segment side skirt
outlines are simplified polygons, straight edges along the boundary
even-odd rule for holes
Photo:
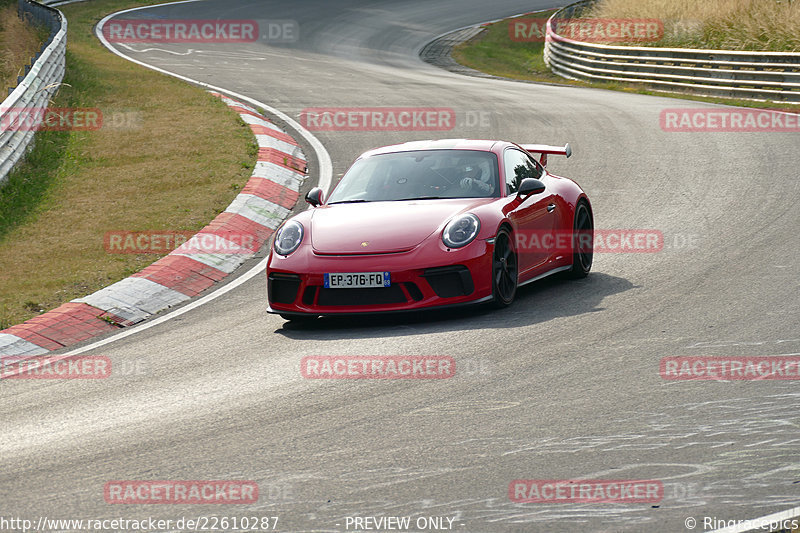
[[[573,267],[570,265],[565,266],[557,267],[523,282],[518,284],[518,287],[520,287],[539,280],[562,271],[568,270]]]

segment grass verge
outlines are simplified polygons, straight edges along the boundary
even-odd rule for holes
[[[679,47],[735,50],[800,51],[800,0],[720,0],[700,2],[696,0],[601,0],[585,15],[590,18],[652,18],[661,20],[665,26],[662,40],[638,44],[644,46]]]
[[[465,66],[496,76],[542,82],[562,83],[564,79],[552,73],[545,64],[543,58],[544,42],[525,42],[512,40],[509,36],[508,25],[518,17],[514,17],[488,25],[485,30],[474,38],[455,47],[452,51],[453,59]],[[556,10],[533,13],[531,17],[539,19],[549,18]]]
[[[31,64],[31,59],[40,49],[49,34],[49,30],[28,24],[17,16],[17,0],[0,0],[0,92],[0,101],[8,95],[8,88],[17,87],[17,77],[24,74],[24,66]]]
[[[488,25],[480,34],[469,40],[454,47],[451,54],[454,60],[463,65],[488,74],[501,77],[535,82],[587,87],[700,101],[747,107],[762,108],[791,107],[791,104],[735,99],[695,95],[687,92],[666,92],[653,89],[642,85],[617,82],[594,82],[571,80],[554,75],[545,64],[543,58],[544,42],[531,41],[527,42],[512,40],[509,35],[509,25],[519,17],[512,17]],[[524,15],[522,18],[548,18],[556,11],[555,10]],[[645,18],[639,14],[634,18]]]
[[[93,27],[106,13],[155,2],[106,0],[95,0],[61,7],[69,21],[67,69],[63,84],[51,105],[58,107],[84,107],[100,109],[104,125],[96,131],[38,131],[34,148],[0,191],[0,329],[16,324],[77,297],[83,296],[136,272],[157,259],[157,255],[112,255],[104,251],[103,234],[113,230],[199,230],[228,206],[250,176],[258,151],[249,127],[220,100],[184,82],[140,67],[108,52],[94,37]]]

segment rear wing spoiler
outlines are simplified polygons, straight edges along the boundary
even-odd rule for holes
[[[562,155],[568,158],[572,155],[572,150],[568,142],[562,147],[539,144],[522,144],[519,146],[529,153],[537,153],[542,155],[539,160],[542,166],[547,166],[547,154]]]

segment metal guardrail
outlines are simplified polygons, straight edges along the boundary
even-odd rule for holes
[[[82,1],[86,0],[37,0],[42,4],[54,7],[65,5]]]
[[[800,52],[769,52],[617,46],[578,41],[556,34],[552,21],[576,18],[598,0],[582,0],[557,11],[547,22],[544,60],[553,72],[565,78],[589,81],[614,81],[643,84],[662,89],[715,96],[800,103]]]
[[[17,88],[9,89],[9,95],[0,105],[0,183],[5,181],[10,171],[32,145],[35,128],[20,127],[15,117],[16,112],[46,108],[64,76],[67,26],[67,20],[60,11],[31,0],[19,0],[19,14],[49,28],[50,33],[42,48],[31,61],[31,66],[26,66],[25,76],[18,78]]]

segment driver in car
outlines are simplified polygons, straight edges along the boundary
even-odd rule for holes
[[[462,159],[459,164],[459,184],[462,189],[468,191],[472,191],[490,196],[494,190],[494,186],[491,182],[491,174],[488,161],[484,160],[474,160]]]

